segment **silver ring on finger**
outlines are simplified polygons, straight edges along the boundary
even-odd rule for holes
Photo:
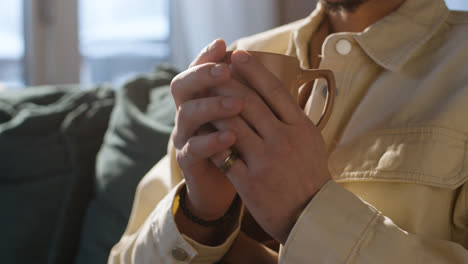
[[[222,173],[227,173],[233,164],[238,158],[238,155],[234,152],[233,152],[227,156],[222,163],[218,166]]]

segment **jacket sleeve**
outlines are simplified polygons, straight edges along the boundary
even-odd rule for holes
[[[377,210],[338,184],[330,180],[315,196],[301,215],[293,229],[281,253],[280,263],[357,263],[361,264],[374,263],[468,263],[468,250],[461,245],[454,242],[434,239],[409,233],[399,228],[388,218],[383,215]],[[468,226],[467,212],[467,188],[466,183],[460,191],[456,207],[461,213],[455,213],[454,221],[459,221],[460,226]]]
[[[181,234],[176,225],[172,209],[175,196],[184,184],[175,159],[166,155],[144,178],[140,183],[137,190],[129,222],[126,230],[120,241],[113,247],[108,260],[108,264],[161,263],[213,263],[220,260],[230,248],[240,230],[240,223],[239,219],[235,230],[222,245],[215,247],[204,246]]]

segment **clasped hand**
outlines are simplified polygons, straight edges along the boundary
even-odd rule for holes
[[[214,219],[222,215],[230,205],[237,191],[252,215],[264,230],[278,241],[284,244],[300,213],[315,194],[331,178],[328,170],[326,148],[320,132],[297,104],[280,81],[249,53],[240,50],[232,53],[232,67],[223,63],[226,49],[223,40],[217,40],[204,50],[194,62],[190,68],[176,77],[171,84],[171,90],[178,109],[173,139],[176,150],[177,159],[187,183],[189,201],[192,209],[201,217],[208,219]],[[224,176],[217,167],[230,152],[234,148],[240,156]],[[248,85],[243,84],[232,77],[232,71],[243,78]]]

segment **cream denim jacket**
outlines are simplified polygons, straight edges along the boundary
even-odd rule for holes
[[[334,180],[327,183],[308,205],[298,220],[281,252],[279,263],[468,263],[468,144],[468,13],[449,11],[443,0],[407,0],[400,8],[360,33],[338,33],[328,36],[323,45],[320,68],[333,70],[336,77],[338,93],[333,114],[323,133],[329,152],[329,168]],[[182,235],[176,227],[171,209],[174,197],[183,180],[171,149],[169,155],[159,162],[139,185],[128,226],[121,240],[112,250],[108,263],[213,263],[220,259],[228,250],[239,231],[234,232],[223,245],[214,248],[200,245]],[[273,52],[297,56],[303,67],[308,68],[308,41],[324,17],[321,4],[308,18],[238,41],[233,48]],[[318,120],[324,100],[324,86],[318,81],[305,110],[313,121]]]

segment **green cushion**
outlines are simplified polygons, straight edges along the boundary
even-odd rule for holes
[[[174,125],[175,107],[169,88],[170,82],[177,72],[169,68],[160,67],[152,74],[134,79],[118,90],[116,104],[105,139],[104,143],[97,157],[96,172],[96,196],[89,207],[83,232],[83,238],[80,251],[77,259],[77,264],[100,263],[106,263],[111,248],[118,242],[124,231],[128,221],[137,185],[142,178],[166,153],[170,133]]]
[[[0,254],[1,263],[72,263],[74,258],[80,237],[82,223],[88,203],[91,198],[96,154],[100,148],[114,102],[114,94],[112,90],[104,88],[98,88],[85,91],[72,87],[49,87],[31,88],[20,91],[0,93],[0,204],[2,211],[0,222],[2,238]]]

